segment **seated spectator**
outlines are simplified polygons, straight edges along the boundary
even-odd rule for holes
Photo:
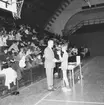
[[[42,59],[40,53],[38,56],[37,54],[36,60],[37,58],[36,62],[37,66],[39,64],[43,64]]]
[[[9,58],[10,56],[8,52],[8,50],[9,49],[5,48],[2,55],[0,55],[0,59],[4,65],[5,64],[8,62],[8,58],[10,60]]]
[[[7,42],[8,36],[7,35],[3,35],[3,40],[4,46],[7,46]]]
[[[77,50],[76,46],[73,47],[71,53],[72,51],[72,55],[77,55],[78,53],[78,48]]]
[[[46,46],[46,45],[43,39],[41,41],[40,39],[39,45],[42,46]]]
[[[36,30],[34,29],[33,28],[33,33],[36,34],[37,34]]]
[[[19,58],[21,59],[23,56],[25,52],[25,48],[20,48],[20,50],[18,54]]]
[[[7,54],[8,52],[8,48],[4,48],[4,54]]]
[[[68,62],[76,62],[76,57],[78,54],[78,50],[74,45],[73,49],[71,46],[69,49],[69,55]]]
[[[32,52],[29,48],[26,52],[27,53],[21,53],[23,54],[19,62],[20,69],[21,68],[25,68],[26,66],[26,59],[29,64],[29,59],[31,59],[32,61],[32,59],[30,55]]]
[[[35,47],[36,47],[36,46],[32,41],[30,45],[30,46]]]
[[[12,31],[10,32],[9,33],[8,40],[15,40],[15,36],[13,35],[13,31]]]
[[[32,67],[32,63],[33,59],[31,55],[32,54],[32,50],[30,49],[29,48],[26,54],[26,57],[25,62],[26,60],[25,64],[26,62],[26,68],[28,68]]]
[[[89,57],[90,55],[90,51],[87,47],[86,50],[86,56],[84,57]]]
[[[0,35],[0,47],[4,46],[3,37],[4,36]]]
[[[17,33],[15,36],[15,38],[17,41],[21,41],[21,39],[22,35],[18,32]]]
[[[38,39],[37,38],[36,35],[33,35],[32,37],[32,41],[33,39],[34,41]]]
[[[26,59],[25,61],[27,55],[24,53],[23,54],[23,55],[20,60],[19,63],[19,67],[21,68],[25,68],[26,66],[26,62],[25,64]]]
[[[18,49],[19,42],[15,41],[17,42],[15,42],[9,47],[8,51],[11,51],[13,49],[16,51],[14,52],[19,52],[19,47]]]

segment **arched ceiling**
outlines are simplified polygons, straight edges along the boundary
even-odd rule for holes
[[[90,9],[86,11],[87,10],[83,11],[85,10],[81,11],[80,11],[71,16],[66,23],[64,27],[64,30],[68,30],[73,26],[77,24],[75,23],[77,23],[85,19],[85,20],[90,19],[96,18],[100,18],[104,17],[103,14],[104,8],[97,8],[95,9]],[[86,0],[78,0],[80,1],[74,0],[77,1],[75,4],[78,9],[78,7],[81,8],[84,6],[88,6],[88,4],[81,1],[88,1]],[[103,3],[104,5],[104,0],[87,0],[91,2],[89,3],[92,5],[100,4]]]

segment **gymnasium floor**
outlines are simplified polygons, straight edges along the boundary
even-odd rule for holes
[[[27,87],[20,90],[20,95],[18,96],[9,96],[3,99],[0,99],[0,105],[104,105],[104,57],[102,56],[100,57],[96,57],[92,59],[85,64],[82,69],[83,71],[83,75],[84,77],[82,82],[80,82],[80,81],[75,84],[75,88],[73,88],[71,92],[63,92],[61,88],[61,81],[57,79],[56,81],[55,79],[55,85],[57,88],[57,90],[53,92],[48,92],[47,89],[46,83],[46,79],[40,81],[40,82],[33,84],[32,85]]]

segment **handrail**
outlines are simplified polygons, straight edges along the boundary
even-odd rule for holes
[[[98,24],[104,23],[104,17],[102,18],[96,18],[85,20],[80,21],[79,23],[71,27],[70,31],[69,29],[68,32],[65,34],[71,35],[75,32],[82,27],[87,25]]]

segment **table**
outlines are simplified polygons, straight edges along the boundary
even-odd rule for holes
[[[75,81],[74,76],[74,69],[77,67],[81,68],[80,69],[80,73],[81,83],[82,81],[82,74],[81,63],[77,64],[76,62],[74,63],[69,63],[68,66],[68,70],[72,72],[71,79],[73,79],[72,85],[73,84],[72,86],[74,86],[75,82],[73,81]]]

